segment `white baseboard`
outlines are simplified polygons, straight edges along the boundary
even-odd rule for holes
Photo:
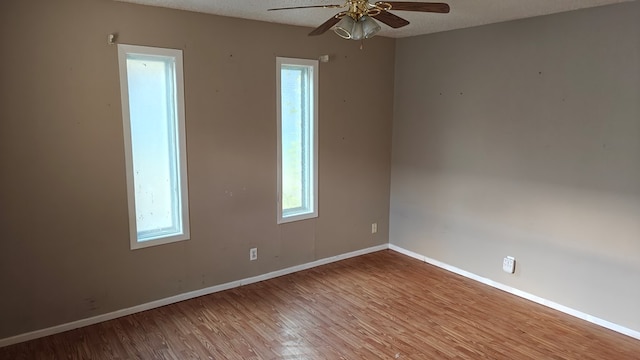
[[[477,275],[458,268],[405,249],[389,243],[389,249],[403,254],[465,277],[482,283],[526,299],[570,315],[587,321],[606,328],[631,337],[640,340],[640,331],[633,330],[597,317],[579,311],[554,302],[486,278]]]
[[[143,304],[120,310],[51,327],[14,336],[8,338],[0,339],[0,347],[2,347],[51,335],[110,320],[182,301],[230,289],[278,277],[349,258],[358,256],[382,250],[388,249],[388,243],[376,246],[322,259],[256,276],[210,287],[177,295]]]

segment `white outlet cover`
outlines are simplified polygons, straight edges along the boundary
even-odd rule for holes
[[[513,274],[515,271],[515,258],[511,257],[512,256],[508,256],[503,259],[503,271]]]

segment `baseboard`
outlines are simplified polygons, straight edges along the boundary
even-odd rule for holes
[[[465,277],[482,283],[534,302],[603,327],[639,340],[640,340],[640,331],[633,330],[597,317],[585,313],[537,296],[489,279],[430,258],[389,243],[389,249],[430,264]]]
[[[346,259],[382,250],[388,249],[388,244],[380,245],[347,253],[318,260],[312,262],[291,267],[244,279],[218,285],[169,297],[124,309],[51,327],[14,336],[8,338],[0,339],[0,347],[2,347],[43,337],[91,325],[148,310],[179,302],[214,293],[274,278]]]

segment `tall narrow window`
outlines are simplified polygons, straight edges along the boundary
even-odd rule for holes
[[[318,61],[277,57],[276,61],[277,65],[277,80],[278,150],[278,223],[288,222],[316,217],[318,213],[317,188],[317,143]]]
[[[183,83],[182,51],[178,50],[118,44],[118,50],[124,129],[125,156],[128,198],[131,249],[135,249],[189,239],[187,179]]]

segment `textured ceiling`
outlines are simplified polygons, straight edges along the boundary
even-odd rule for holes
[[[406,37],[499,22],[567,11],[635,0],[451,0],[446,2],[452,7],[450,14],[440,14],[397,11],[393,13],[408,20],[412,23],[400,29],[393,29],[383,24],[379,35],[391,37]],[[118,0],[134,3],[193,11],[269,22],[305,26],[312,28],[321,24],[340,10],[319,8],[273,11],[266,11],[270,8],[313,5],[342,4],[344,0],[335,1],[331,0]]]

